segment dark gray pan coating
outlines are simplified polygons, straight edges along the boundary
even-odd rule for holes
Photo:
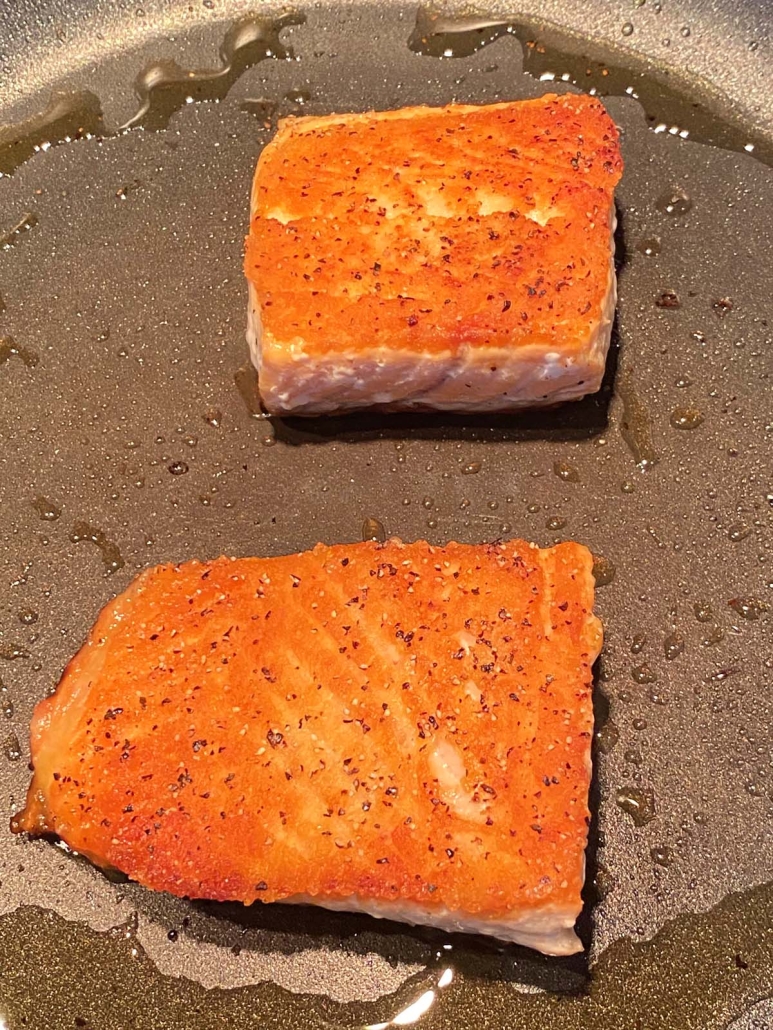
[[[35,702],[52,688],[104,603],[147,564],[196,556],[272,554],[359,537],[368,518],[407,539],[482,541],[505,535],[583,541],[600,556],[598,606],[608,636],[599,670],[597,771],[584,933],[592,936],[590,979],[586,960],[550,961],[523,950],[319,911],[184,903],[104,876],[51,843],[0,837],[0,1012],[8,1027],[353,1026],[387,1021],[434,989],[426,1026],[672,1028],[768,1025],[762,998],[773,993],[773,814],[771,568],[773,501],[770,268],[773,264],[773,181],[767,164],[773,115],[763,6],[697,4],[679,10],[626,1],[601,12],[594,44],[521,20],[506,27],[435,23],[399,7],[311,8],[278,24],[241,22],[217,54],[238,12],[217,6],[111,11],[8,5],[0,122],[25,121],[21,131],[0,130],[0,558],[0,792],[8,817],[20,806],[28,780],[27,726]],[[260,417],[244,344],[245,294],[240,265],[250,179],[258,152],[280,114],[535,96],[557,85],[538,76],[568,72],[585,88],[625,90],[628,66],[636,98],[611,96],[607,106],[622,127],[626,173],[619,192],[620,301],[607,382],[598,398],[520,418],[359,418],[271,423]],[[582,5],[541,4],[544,13],[579,29]],[[635,46],[673,66],[631,64],[623,48]],[[156,83],[144,112],[130,85],[144,69],[143,87]],[[651,130],[660,121],[727,150]],[[36,151],[82,128],[94,137]],[[219,69],[180,86],[181,70]],[[701,87],[693,76],[709,73],[717,89]],[[456,974],[448,986],[435,988],[446,967]],[[62,96],[41,122],[53,90]]]

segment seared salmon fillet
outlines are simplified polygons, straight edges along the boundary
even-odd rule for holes
[[[595,392],[601,385],[614,315],[616,281],[613,260],[614,190],[623,170],[616,127],[597,97],[570,94],[483,106],[411,107],[395,111],[285,119],[260,156],[253,183],[250,232],[246,242],[245,269],[250,291],[248,335],[264,405],[272,413],[314,414],[361,407],[496,411],[551,404]]]
[[[447,928],[486,933],[555,954],[573,953],[581,947],[572,927],[581,907],[591,769],[592,667],[601,645],[601,625],[593,614],[592,555],[575,542],[543,550],[519,540],[484,546],[390,542],[327,546],[287,557],[229,559],[152,567],[103,610],[84,646],[67,667],[56,692],[36,706],[31,732],[34,775],[24,811],[13,821],[15,831],[58,834],[71,848],[156,890],[215,900],[303,902]]]

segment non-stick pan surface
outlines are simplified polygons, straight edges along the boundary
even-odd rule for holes
[[[51,843],[0,835],[0,1015],[9,1028],[315,1027],[420,1022],[427,1027],[749,1028],[773,1025],[773,815],[771,571],[773,500],[770,268],[773,264],[773,178],[767,163],[773,124],[765,5],[695,3],[541,4],[552,27],[521,17],[440,21],[396,4],[279,12],[205,0],[203,7],[6,4],[0,130],[0,585],[0,792],[8,818],[21,804],[28,782],[27,728],[34,703],[51,690],[103,604],[147,564],[196,556],[273,554],[360,537],[366,518],[407,539],[485,541],[514,534],[545,544],[574,537],[600,555],[598,605],[607,633],[597,686],[598,736],[583,959],[545,960],[526,950],[309,909],[188,903],[113,880]],[[260,417],[246,360],[241,254],[253,164],[281,114],[532,96],[573,84],[602,92],[622,129],[626,172],[619,193],[620,296],[615,341],[602,394],[572,406],[520,418],[359,418],[273,423]]]

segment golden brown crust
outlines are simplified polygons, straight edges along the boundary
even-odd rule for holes
[[[155,889],[221,900],[279,900],[301,894],[320,900],[351,897],[443,907],[489,919],[550,909],[579,912],[588,816],[592,720],[591,669],[602,640],[594,615],[591,558],[587,549],[571,542],[543,551],[519,541],[487,546],[390,542],[318,547],[302,555],[160,566],[144,573],[101,614],[86,644],[70,663],[55,695],[39,703],[31,729],[35,776],[16,830],[57,832],[73,847]]]
[[[583,349],[601,319],[608,291],[610,209],[622,168],[616,128],[597,97],[566,95],[481,107],[409,108],[396,112],[285,120],[261,156],[254,181],[252,219],[244,270],[256,289],[264,331],[273,346],[314,356],[386,346],[395,351],[456,353],[460,348],[537,346],[567,355]]]

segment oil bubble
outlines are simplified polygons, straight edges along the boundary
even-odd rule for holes
[[[674,632],[665,637],[664,644],[664,650],[666,659],[671,661],[677,658],[685,649],[685,639],[678,634]]]
[[[698,428],[704,421],[705,416],[699,409],[691,407],[678,407],[671,412],[670,421],[672,427],[682,430],[692,430]]]
[[[384,525],[377,519],[368,516],[363,522],[362,527],[362,537],[363,541],[376,541],[382,543],[386,541],[386,531]]]
[[[672,849],[664,845],[657,845],[652,848],[650,853],[654,862],[660,866],[667,867],[671,865],[674,857]]]
[[[656,306],[662,309],[679,309],[681,306],[681,302],[677,293],[672,289],[665,289],[656,296],[655,302]]]
[[[553,467],[554,474],[566,482],[580,482],[580,477],[579,472],[576,467],[565,461],[555,461]]]
[[[596,587],[602,587],[608,585],[614,580],[616,573],[616,567],[609,559],[602,555],[598,555],[594,554],[592,571],[594,578]]]
[[[618,806],[631,817],[635,826],[642,827],[654,819],[656,814],[656,809],[654,793],[651,788],[629,788],[618,791],[616,799]]]
[[[662,213],[674,216],[680,216],[688,213],[691,209],[693,205],[692,200],[688,193],[682,188],[677,186],[664,191],[658,198],[655,205],[658,211]]]
[[[631,677],[637,684],[644,685],[657,682],[657,676],[646,662],[638,666],[631,669]]]
[[[636,250],[640,253],[646,256],[657,256],[661,251],[661,240],[657,237],[649,237],[639,241],[636,245]]]

